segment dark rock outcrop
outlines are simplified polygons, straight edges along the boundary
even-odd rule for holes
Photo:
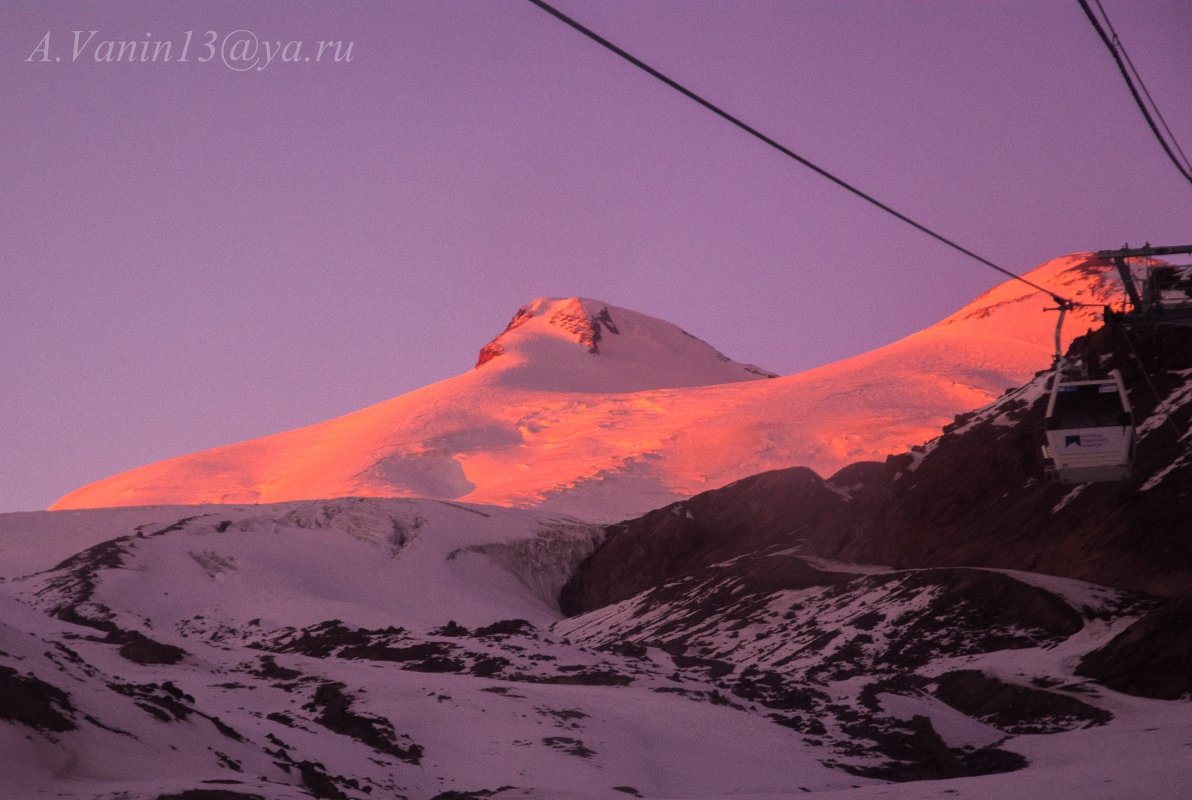
[[[890,760],[878,766],[868,767],[841,765],[848,771],[862,776],[902,782],[956,778],[1013,771],[1026,766],[1026,759],[1018,754],[992,747],[971,751],[949,748],[936,731],[928,718],[917,715],[898,725],[876,725],[863,723],[856,726],[855,734],[875,741],[879,752]]]
[[[1041,689],[1010,684],[976,670],[962,670],[946,673],[938,678],[935,694],[939,699],[967,715],[981,720],[1007,733],[1022,734],[1051,733],[1107,723],[1113,718],[1110,713],[1069,696]]]
[[[560,603],[564,613],[573,614],[616,602],[706,565],[778,545],[789,548],[809,536],[817,536],[823,528],[834,526],[847,510],[846,499],[806,467],[764,473],[651,512],[642,517],[611,526],[604,544],[584,563],[562,591]]]
[[[418,765],[424,749],[419,745],[411,742],[403,747],[391,723],[382,717],[358,713],[352,710],[353,698],[344,693],[344,684],[326,681],[318,687],[311,701],[304,708],[317,714],[315,721],[329,730],[352,738],[380,752],[405,762]]]
[[[1192,694],[1192,597],[1186,597],[1172,602],[1140,619],[1103,647],[1086,655],[1077,667],[1077,674],[1091,678],[1111,688],[1124,693],[1152,698],[1174,700]]]
[[[158,795],[157,800],[265,800],[264,796],[257,794],[250,794],[224,789],[193,789],[175,793]]]
[[[8,720],[40,730],[60,732],[72,730],[77,727],[72,719],[74,709],[66,692],[31,675],[20,675],[11,667],[0,666],[0,719]]]

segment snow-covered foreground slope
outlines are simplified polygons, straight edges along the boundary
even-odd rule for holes
[[[0,795],[14,799],[39,796],[151,798],[205,787],[266,797],[431,797],[445,791],[519,789],[506,796],[599,797],[631,789],[652,796],[717,796],[734,792],[839,788],[859,781],[823,766],[795,732],[723,702],[709,702],[713,686],[670,679],[668,669],[641,658],[568,645],[548,630],[561,617],[552,599],[566,574],[594,543],[591,527],[510,510],[405,500],[347,500],[258,507],[165,508],[116,539],[99,541],[52,569],[22,577],[9,565],[41,561],[38,539],[20,534],[32,522],[52,537],[47,521],[60,520],[81,544],[89,515],[95,541],[130,523],[103,512],[0,516],[7,575],[0,594]]]
[[[931,437],[957,414],[982,405],[1049,365],[1054,316],[1041,312],[1047,299],[1019,282],[1006,282],[936,325],[886,347],[806,372],[768,380],[763,370],[729,361],[709,346],[666,322],[590,300],[539,300],[519,312],[507,331],[483,348],[477,369],[328,422],[138,468],[76,490],[55,504],[59,509],[177,503],[251,503],[340,496],[424,496],[504,506],[539,508],[599,520],[620,519],[767,469],[805,464],[824,476],[853,461],[883,457]],[[1101,303],[1117,295],[1106,265],[1077,254],[1050,262],[1029,273],[1030,279],[1084,302]],[[1095,311],[1083,310],[1067,326],[1066,339],[1095,323]]]
[[[578,617],[564,620],[553,599],[561,583],[601,535],[590,526],[540,513],[424,500],[350,499],[257,506],[212,506],[2,515],[0,526],[0,796],[16,799],[46,797],[136,800],[279,798],[649,798],[930,797],[1187,797],[1192,788],[1186,757],[1192,742],[1192,703],[1123,696],[1076,674],[1079,663],[1156,604],[1146,598],[1061,578],[971,569],[889,570],[806,560],[786,552],[755,553],[712,565]],[[77,552],[62,560],[56,528]]]
[[[700,569],[629,599],[558,623],[554,629],[572,641],[590,646],[638,644],[660,648],[730,691],[769,709],[771,718],[806,734],[828,752],[825,762],[857,774],[895,779],[901,783],[834,791],[831,797],[964,798],[1044,797],[1063,798],[1187,797],[1192,790],[1192,774],[1187,767],[1192,738],[1192,697],[1173,702],[1119,694],[1086,679],[1085,656],[1112,641],[1139,637],[1124,633],[1152,601],[1083,582],[1025,573],[971,569],[893,570],[806,559],[782,551],[748,555]],[[1179,645],[1166,649],[1165,658],[1178,659]]]

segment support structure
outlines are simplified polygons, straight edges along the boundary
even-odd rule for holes
[[[1179,274],[1179,267],[1169,265],[1151,266],[1141,288],[1127,264],[1127,259],[1186,254],[1192,254],[1192,245],[1152,247],[1148,244],[1142,247],[1100,251],[1095,254],[1098,258],[1111,261],[1117,268],[1130,304],[1130,309],[1113,317],[1118,321],[1128,324],[1161,324],[1192,325],[1192,267],[1184,267],[1185,274]],[[1174,291],[1184,293],[1183,298],[1170,296]]]

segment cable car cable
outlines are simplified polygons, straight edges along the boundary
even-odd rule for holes
[[[531,3],[613,53],[759,140],[853,194],[927,235],[982,264],[1049,296],[1059,305],[1072,304],[1070,300],[980,256],[939,233],[896,210],[795,152],[656,69],[542,0],[527,0]]]
[[[1184,178],[1192,184],[1192,172],[1181,163],[1159,130],[1146,105],[1139,93],[1120,54],[1088,4],[1086,0],[1077,0],[1102,41],[1109,50],[1123,77],[1136,103],[1152,132],[1168,156]]]
[[[1118,34],[1102,5],[1101,0],[1093,0],[1104,21],[1115,47],[1121,54],[1138,84],[1139,88],[1157,117],[1170,143],[1181,158],[1184,166],[1192,170],[1192,163],[1184,152],[1157,104],[1151,95]]]

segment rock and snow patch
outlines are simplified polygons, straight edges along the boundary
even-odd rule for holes
[[[702,386],[777,377],[753,365],[736,363],[703,341],[668,322],[586,298],[540,298],[518,311],[503,333],[482,348],[476,367],[504,386],[555,391],[602,392],[633,392],[642,390]]]
[[[713,564],[623,601],[556,623],[554,631],[588,647],[628,642],[667,653],[675,663],[720,685],[725,692],[767,707],[772,718],[824,743],[833,753],[831,762],[858,774],[901,779],[936,778],[1022,768],[1011,735],[1066,732],[1112,722],[1113,713],[1056,683],[1082,683],[1058,664],[1048,652],[1071,641],[1084,653],[1115,631],[1104,620],[1127,621],[1151,606],[1135,596],[1082,582],[1005,571],[950,569],[892,570],[819,559],[803,560],[789,552],[741,556]]]

